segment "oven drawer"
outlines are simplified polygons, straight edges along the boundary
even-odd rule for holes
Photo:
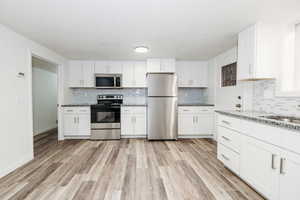
[[[120,129],[105,129],[103,130],[91,130],[91,135],[90,139],[93,140],[105,140],[120,139],[121,131]]]
[[[119,129],[121,128],[121,124],[119,123],[91,123],[91,129]]]

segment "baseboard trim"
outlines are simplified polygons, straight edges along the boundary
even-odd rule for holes
[[[54,126],[50,128],[48,128],[40,132],[36,133],[34,133],[34,137],[35,136],[46,133],[56,130],[58,128],[56,124],[55,126]]]
[[[133,138],[131,139],[138,138],[147,138],[147,135],[121,135],[121,138],[124,139],[130,139]]]
[[[32,160],[33,160],[33,155],[27,155],[17,162],[14,163],[5,169],[0,171],[0,178],[1,178],[7,175],[20,167],[21,167]]]
[[[179,134],[178,139],[194,139],[209,138],[214,138],[214,136],[212,135],[180,135]]]

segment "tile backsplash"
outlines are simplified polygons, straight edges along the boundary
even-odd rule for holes
[[[124,96],[124,103],[127,104],[142,104],[146,103],[146,101],[147,89],[143,89],[128,88],[124,89],[72,89],[72,102],[70,103],[85,103],[94,104],[96,103],[97,95],[102,94],[123,94]],[[180,88],[178,91],[178,102],[179,104],[188,103],[207,103],[207,89],[195,88]]]
[[[300,105],[300,97],[279,97],[275,96],[275,89],[276,89],[275,85],[276,81],[274,80],[262,80],[264,81],[260,81],[254,82],[253,89],[253,110],[258,111],[262,111],[270,113],[285,115],[287,115],[300,116],[300,107],[297,106]]]

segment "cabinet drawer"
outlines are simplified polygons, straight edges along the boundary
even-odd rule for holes
[[[221,126],[232,129],[239,131],[241,128],[241,124],[240,126],[241,121],[240,120],[236,118],[230,117],[223,115],[218,115],[217,119],[218,117],[217,123],[220,127]]]
[[[134,107],[134,113],[137,114],[146,114],[146,107]]]
[[[77,109],[77,113],[80,114],[89,114],[90,112],[90,107],[78,107]]]
[[[228,148],[223,145],[219,143],[218,146],[218,159],[227,167],[231,170],[238,175],[239,175],[240,167],[240,155],[237,153]]]
[[[238,153],[240,153],[241,137],[238,133],[232,130],[219,126],[217,127],[218,131],[218,142],[231,149]]]
[[[134,113],[134,107],[133,107],[123,106],[125,107],[121,107],[121,113],[124,114],[130,114]]]
[[[195,107],[187,106],[188,107],[183,106],[179,106],[181,107],[178,107],[178,112],[181,114],[190,114],[195,113]]]
[[[65,107],[63,110],[65,114],[75,114],[77,112],[77,108],[75,107]]]
[[[203,106],[197,108],[197,112],[202,113],[213,113],[214,112],[214,108],[212,107],[201,107]]]

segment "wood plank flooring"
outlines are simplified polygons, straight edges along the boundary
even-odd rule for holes
[[[134,200],[168,200],[214,200],[258,200],[264,199],[223,166],[216,158],[216,144],[210,139],[200,139],[158,142],[151,142],[141,139],[125,139],[114,141],[69,140],[57,143],[56,134],[46,134],[35,137],[35,159],[29,163],[10,174],[0,180],[0,199],[29,199],[48,200],[80,199],[115,200],[119,199]]]

